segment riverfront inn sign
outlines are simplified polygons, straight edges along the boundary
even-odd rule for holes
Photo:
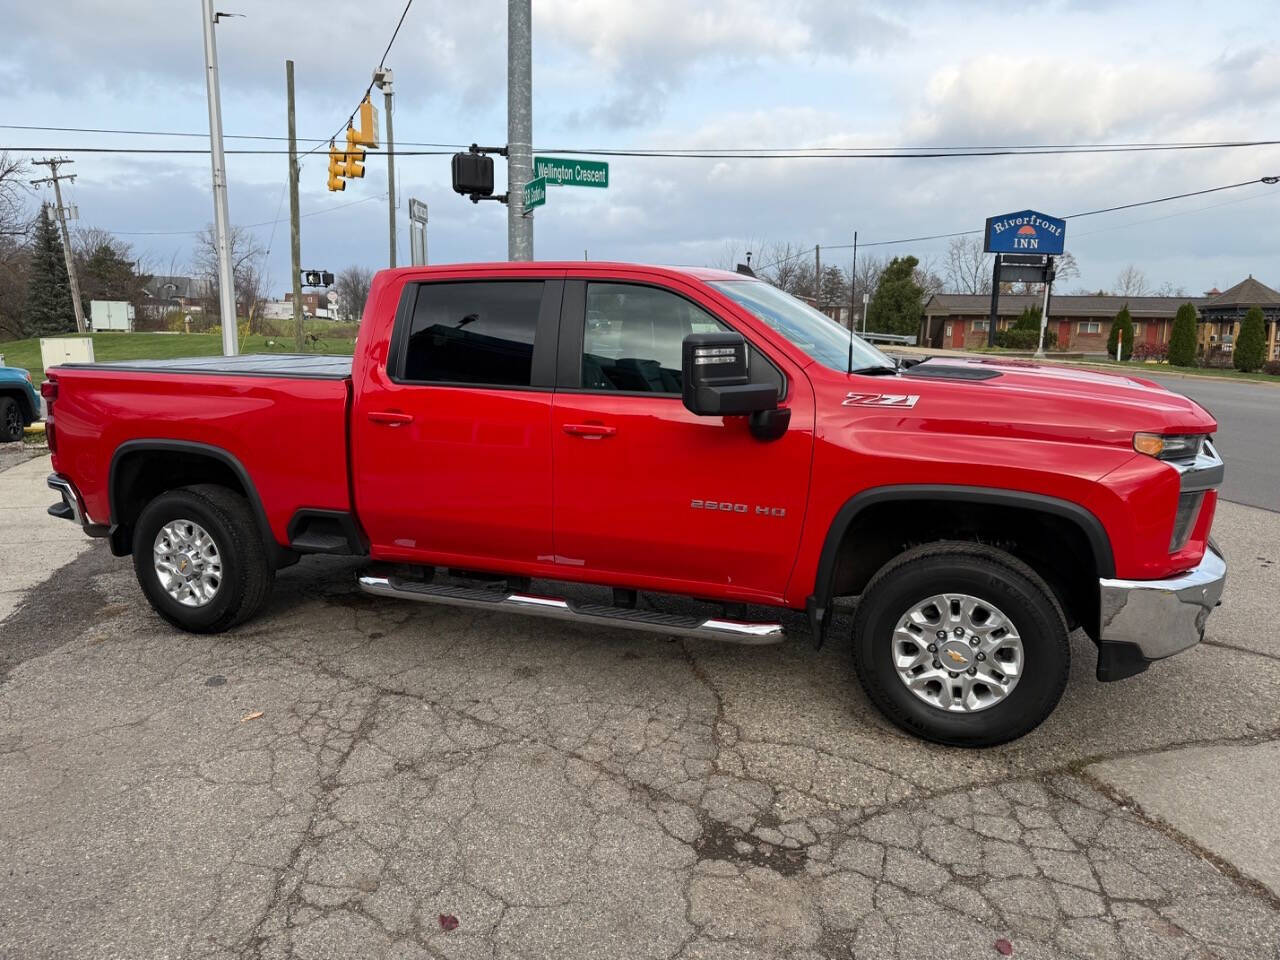
[[[1064,252],[1065,232],[1065,220],[1053,217],[1031,210],[1025,210],[988,218],[986,222],[984,251],[992,253],[1059,255]]]

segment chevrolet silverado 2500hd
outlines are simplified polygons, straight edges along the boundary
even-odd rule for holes
[[[1068,680],[1070,630],[1081,627],[1097,646],[1097,678],[1116,681],[1197,643],[1225,584],[1225,562],[1208,538],[1224,467],[1213,446],[1214,419],[1193,402],[1141,379],[996,359],[937,358],[904,368],[804,304],[754,278],[721,271],[597,263],[507,263],[389,270],[375,276],[353,357],[264,356],[58,366],[43,385],[59,515],[132,558],[143,593],[159,615],[186,631],[221,632],[251,617],[266,601],[275,570],[310,552],[368,556],[358,585],[372,595],[572,619],[587,623],[756,644],[781,639],[780,623],[744,616],[748,606],[804,610],[815,644],[825,641],[837,597],[857,597],[852,644],[855,668],[871,699],[904,730],[951,745],[989,745],[1025,734],[1053,710]],[[530,592],[531,577],[614,588],[600,603]],[[655,609],[637,593],[682,595],[715,604],[704,617]],[[488,576],[487,584],[444,578],[444,570]]]

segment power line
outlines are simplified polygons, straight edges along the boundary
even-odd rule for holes
[[[904,145],[852,146],[682,148],[656,147],[599,148],[595,147],[538,147],[541,152],[580,155],[608,155],[640,157],[722,159],[727,158],[807,158],[909,154],[913,157],[946,156],[983,156],[1013,153],[1055,152],[1064,154],[1078,152],[1128,152],[1217,149],[1278,145],[1280,140],[1220,140],[1216,141],[1156,141],[1138,142],[912,146]],[[0,129],[46,132],[100,133],[115,135],[208,138],[208,133],[173,131],[8,124],[0,124]],[[468,144],[413,141],[402,141],[407,146],[465,149]],[[287,137],[267,135],[225,135],[226,139],[285,141]],[[327,143],[329,139],[299,137],[300,142]]]
[[[189,148],[139,148],[117,147],[55,147],[0,146],[0,152],[31,153],[57,152],[61,153],[151,155],[207,155],[211,152],[207,149]],[[288,149],[225,149],[224,154],[255,155],[288,155]],[[417,150],[401,151],[397,149],[396,156],[447,156],[453,154],[454,150]],[[314,149],[299,156],[304,157],[315,151]]]
[[[1153,205],[1260,184],[1274,185],[1280,182],[1280,176],[1263,176],[1256,179],[1141,201],[1070,214],[1061,219],[1067,220],[1076,219],[1124,210]],[[983,234],[981,228],[961,231],[924,236],[861,243],[862,248],[920,242]],[[794,254],[763,265],[758,269],[763,270],[810,255],[809,249],[803,249]],[[828,249],[851,249],[853,244],[824,245]]]
[[[180,230],[178,231],[111,231],[114,235],[125,236],[174,236],[197,235],[203,230]],[[366,202],[383,199],[381,195],[375,195],[301,214],[301,218],[325,214]],[[250,229],[268,226],[273,226],[284,221],[278,215],[275,220],[239,225],[241,229]]]

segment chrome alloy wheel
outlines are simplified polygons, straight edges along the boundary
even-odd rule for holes
[[[210,534],[196,522],[179,518],[163,526],[156,536],[153,548],[154,567],[159,581],[170,597],[187,607],[201,607],[211,602],[219,590],[222,580],[221,556],[217,545]]]
[[[947,593],[929,597],[913,605],[900,619],[892,637],[893,664],[900,679],[915,696],[934,707],[951,712],[973,713],[1001,703],[1018,684],[1024,668],[1024,648],[1016,627],[1003,612],[990,603],[972,595]]]

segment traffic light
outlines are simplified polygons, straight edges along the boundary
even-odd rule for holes
[[[328,180],[327,184],[330,191],[339,192],[345,190],[345,183],[343,179],[345,167],[345,155],[337,149],[331,140],[329,154]]]
[[[360,144],[360,133],[350,126],[347,130],[347,146],[342,175],[347,178],[364,178],[364,165],[365,151]]]
[[[355,142],[366,148],[378,150],[378,112],[367,95],[358,108],[358,113],[360,124],[356,132]]]

